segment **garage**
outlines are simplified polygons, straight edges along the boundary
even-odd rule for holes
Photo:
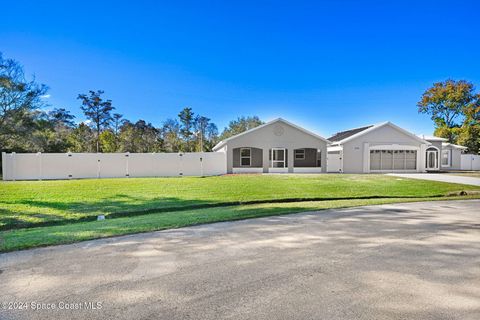
[[[370,171],[399,171],[416,170],[417,158],[417,150],[370,150]]]

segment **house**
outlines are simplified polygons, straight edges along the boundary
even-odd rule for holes
[[[415,172],[438,171],[443,168],[460,169],[460,153],[465,147],[448,144],[445,139],[436,137],[419,137],[390,122],[386,122],[362,127],[339,132],[327,139],[333,143],[328,148],[328,172],[362,173],[389,172]]]
[[[213,151],[226,153],[227,173],[315,173],[327,171],[326,161],[328,140],[320,136],[283,119],[279,118],[249,130],[221,141],[213,148]]]

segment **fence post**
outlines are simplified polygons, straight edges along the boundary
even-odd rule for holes
[[[16,179],[16,152],[12,152],[12,180],[15,181]]]
[[[42,179],[42,154],[41,152],[37,152],[36,157],[37,155],[37,162],[38,176],[38,180],[41,181]]]
[[[128,151],[125,155],[126,159],[126,177],[129,177],[129,157],[130,153]]]
[[[2,179],[5,180],[7,179],[6,172],[7,165],[6,163],[7,159],[6,152],[2,152]]]
[[[203,157],[200,157],[200,162],[201,176],[202,177],[204,176],[203,169]]]
[[[101,166],[100,161],[100,155],[101,154],[97,153],[97,178],[100,178],[101,175],[100,174],[101,167],[99,166]]]

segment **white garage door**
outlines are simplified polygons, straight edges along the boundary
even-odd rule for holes
[[[370,171],[386,171],[415,170],[417,162],[417,151],[413,150],[370,150]]]

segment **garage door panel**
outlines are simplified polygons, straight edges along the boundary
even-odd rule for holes
[[[411,170],[415,170],[417,161],[417,151],[413,150],[370,150],[370,170],[375,171],[390,171]]]

